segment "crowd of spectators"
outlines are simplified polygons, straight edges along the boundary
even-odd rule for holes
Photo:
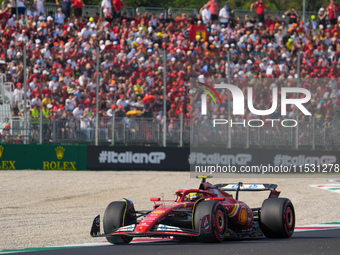
[[[85,13],[62,6],[56,13],[40,13],[33,7],[17,17],[11,8],[3,3],[0,13],[0,72],[6,74],[7,80],[15,84],[15,103],[13,107],[13,116],[22,115],[23,89],[24,79],[27,85],[27,96],[30,107],[47,108],[44,118],[56,119],[65,116],[70,116],[87,123],[94,119],[96,108],[96,87],[99,86],[99,117],[110,117],[115,113],[117,117],[125,117],[128,112],[134,111],[147,118],[153,118],[161,122],[163,113],[163,47],[166,47],[167,57],[166,71],[167,115],[170,119],[176,119],[183,112],[185,119],[200,112],[190,107],[190,78],[203,77],[207,80],[217,78],[228,78],[228,69],[235,84],[248,80],[271,78],[284,79],[295,79],[298,75],[298,53],[301,57],[300,69],[301,85],[312,92],[311,112],[321,120],[339,119],[340,45],[340,19],[336,15],[337,8],[332,1],[326,9],[321,8],[317,15],[311,15],[304,23],[294,9],[288,10],[282,17],[265,14],[266,8],[261,0],[251,5],[257,9],[254,15],[235,16],[229,9],[228,5],[219,6],[216,0],[209,1],[197,16],[183,14],[174,18],[171,14],[167,17],[150,13],[138,13],[133,17],[119,11],[123,2],[116,0],[114,5],[109,1],[103,0],[101,7],[104,15],[97,14],[92,17]],[[260,83],[254,94],[254,102],[260,107],[271,108],[271,86],[266,82]],[[193,41],[188,36],[193,26],[205,26],[208,32],[204,35],[197,35]],[[97,84],[96,58],[100,61],[99,84]],[[27,78],[23,74],[24,60],[27,66]],[[330,82],[322,83],[318,82],[318,78],[326,78]],[[227,52],[230,52],[230,68],[227,61]],[[26,46],[26,59],[22,57]],[[35,117],[30,109],[31,118]]]

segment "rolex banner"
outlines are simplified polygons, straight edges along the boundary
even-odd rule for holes
[[[32,169],[47,170],[86,170],[87,158],[87,146],[59,145],[10,145],[2,144],[0,147],[0,170]]]

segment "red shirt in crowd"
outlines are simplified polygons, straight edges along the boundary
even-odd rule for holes
[[[50,98],[52,94],[51,90],[47,87],[44,87],[41,91],[42,94],[45,95],[47,94],[49,98]]]
[[[262,2],[264,1],[258,1],[257,3],[256,1],[253,5],[257,7],[256,12],[258,14],[264,14],[264,10],[266,7],[264,3]]]
[[[122,6],[124,5],[122,1],[120,0],[114,0],[112,1],[113,9],[113,11],[116,12],[120,12],[121,10],[121,6]],[[116,6],[116,10],[114,7],[114,6]]]
[[[207,3],[208,9],[212,15],[217,15],[218,11],[218,2],[216,1],[211,0]]]
[[[333,19],[337,18],[336,15],[336,11],[338,11],[338,10],[337,6],[333,4],[329,4],[327,7],[327,12],[329,12],[329,19]]]
[[[75,9],[79,9],[83,7],[83,0],[74,0],[74,7]]]

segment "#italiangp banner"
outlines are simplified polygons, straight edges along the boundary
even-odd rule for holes
[[[19,170],[26,169],[49,170],[87,170],[87,147],[84,145],[14,145],[0,144],[0,170]]]

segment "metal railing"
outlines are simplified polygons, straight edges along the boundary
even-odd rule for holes
[[[317,147],[327,149],[339,149],[340,145],[340,121],[326,122],[322,122],[312,119],[308,122],[300,122],[298,125],[298,137],[296,141],[296,129],[292,127],[287,127],[277,126],[275,129],[270,126],[256,127],[251,128],[250,126],[232,128],[231,133],[232,133],[231,140],[232,147],[246,148],[250,147],[267,148],[277,148],[282,147],[291,148],[295,148],[297,140],[300,148],[314,149]],[[228,142],[227,130],[229,126],[225,125],[217,126],[211,131],[211,121],[197,121],[193,123],[195,126],[191,140],[191,146],[209,145],[226,146]]]
[[[127,15],[127,17],[134,17],[135,15],[135,9],[133,7],[127,6],[122,6],[121,9],[122,16],[125,12]]]
[[[167,18],[167,10],[165,8],[159,7],[138,7],[137,9],[136,7],[136,12],[138,12],[142,14],[147,13],[148,15],[152,15],[150,14],[154,13],[156,17],[159,17],[161,13],[163,13],[165,18]]]
[[[235,16],[236,17],[240,17],[241,19],[242,20],[246,14],[250,16],[248,17],[251,18],[253,16],[257,17],[256,12],[256,8],[252,11],[244,9],[234,9],[233,12]],[[281,21],[282,15],[288,10],[266,10],[265,13],[265,18],[267,18],[267,15],[270,14],[272,19],[274,20],[277,15]],[[305,14],[306,20],[309,20],[311,16],[311,15],[315,15],[317,18],[317,11],[313,12],[309,11],[306,11]],[[301,11],[297,11],[300,17],[300,20],[302,20],[303,16],[303,12]],[[286,17],[286,21],[288,21],[288,17]]]
[[[83,7],[83,16],[87,11],[89,15],[89,16],[93,16],[97,14],[95,13],[100,13],[101,7],[100,9],[100,5],[85,5],[87,6]],[[47,14],[50,12],[54,13],[53,14],[53,15],[57,12],[58,8],[62,8],[60,7],[62,6],[51,3],[46,3],[45,8],[45,14],[49,15]],[[34,6],[34,4],[30,3],[26,5],[28,6],[27,7],[26,10],[29,10],[31,6]],[[72,11],[71,13],[73,13]]]
[[[193,15],[193,17],[197,17],[196,16],[198,13],[196,9],[192,8],[169,8],[168,10],[168,14],[171,14],[174,19],[179,16],[183,16],[182,15],[184,12],[188,18],[190,16],[188,15]]]
[[[10,122],[10,127],[5,128],[4,123],[1,123],[2,131],[2,142],[13,143],[20,141],[23,143],[53,143],[62,144],[72,143],[93,144],[95,140],[95,119],[77,119],[71,116],[66,117],[61,117],[47,121],[42,118],[35,120],[28,119],[25,127],[23,118],[13,118]],[[162,145],[163,137],[163,124],[154,118],[130,117],[119,118],[113,117],[101,117],[99,120],[98,140],[100,144],[120,145],[143,145],[147,144]],[[167,122],[167,132],[166,137],[167,145],[184,146],[197,146],[201,144],[213,144],[217,146],[227,146],[228,142],[227,131],[228,127],[225,125],[216,126],[211,132],[210,122],[203,120],[196,120],[195,123],[190,123],[190,119],[172,119]],[[246,148],[250,147],[265,148],[295,148],[296,136],[295,128],[290,128],[281,126],[274,128],[265,126],[257,128],[245,127],[240,127],[232,128],[231,144],[233,148]],[[328,122],[320,122],[313,119],[310,122],[299,122],[298,141],[300,148],[316,149],[316,147],[327,149],[340,149],[340,122],[336,121]],[[196,125],[194,129],[189,128],[191,124]]]

